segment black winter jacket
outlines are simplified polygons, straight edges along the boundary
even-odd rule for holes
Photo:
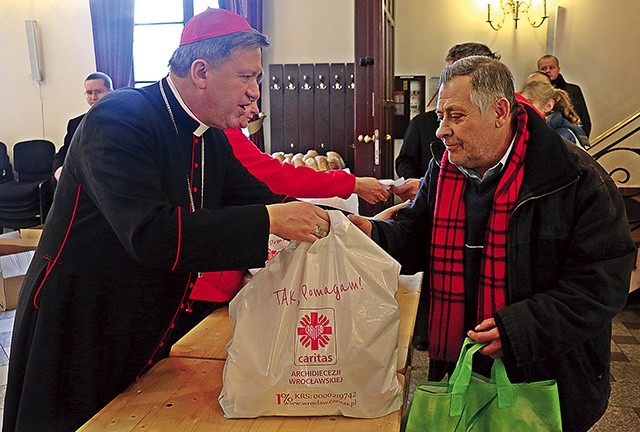
[[[582,149],[562,139],[528,108],[529,138],[525,163],[524,179],[519,198],[509,223],[507,305],[495,315],[503,346],[505,365],[512,381],[525,382],[552,378],[558,380],[564,431],[587,431],[606,411],[610,390],[609,376],[611,320],[623,308],[628,292],[635,247],[630,235],[624,204],[616,186],[605,170]],[[374,221],[374,239],[403,265],[403,274],[427,269],[429,245],[439,165],[445,146],[433,145],[434,156],[413,205],[400,212],[393,222]]]
[[[554,87],[564,90],[568,92],[574,108],[580,119],[582,127],[588,137],[590,136],[591,128],[592,127],[589,113],[584,96],[581,89],[577,84],[567,83],[561,73],[557,78],[552,83]]]

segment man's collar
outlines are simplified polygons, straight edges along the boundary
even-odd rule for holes
[[[559,73],[555,80],[552,80],[551,82],[554,87],[557,87],[565,90],[567,83],[562,75],[562,74]]]
[[[514,146],[515,140],[517,133],[515,133],[509,146],[500,161],[492,167],[486,171],[481,178],[476,171],[472,169],[467,169],[460,166],[456,166],[460,172],[462,172],[467,178],[474,179],[480,182],[482,182],[492,177],[499,172],[503,170],[506,165],[507,161]]]
[[[170,89],[177,100],[181,106],[190,117],[199,123],[198,128],[192,133],[196,136],[199,137],[210,128],[200,121],[192,112],[187,106],[178,91],[171,79],[169,74],[166,79]]]

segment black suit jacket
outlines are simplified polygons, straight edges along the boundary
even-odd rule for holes
[[[560,73],[556,79],[551,83],[556,87],[567,91],[574,106],[576,112],[580,118],[582,127],[588,137],[590,135],[591,127],[591,122],[585,99],[580,87],[576,84],[568,83]]]
[[[71,140],[82,119],[84,118],[85,114],[81,115],[68,121],[66,136],[64,138],[64,144],[58,151],[55,155],[52,164],[52,172],[54,172],[63,165]]]
[[[416,115],[410,122],[405,133],[403,143],[400,151],[395,161],[395,165],[398,176],[406,178],[419,178],[423,177],[427,169],[432,156],[430,146],[432,142],[438,140],[435,134],[439,124],[435,110]]]

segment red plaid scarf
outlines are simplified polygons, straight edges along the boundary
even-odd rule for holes
[[[466,178],[448,159],[448,153],[444,152],[438,181],[431,244],[431,268],[430,281],[431,297],[429,331],[429,354],[431,359],[456,362],[465,336],[464,321],[465,295],[464,255],[466,214],[464,196]],[[512,153],[495,192],[489,218],[479,283],[477,312],[478,324],[505,305],[507,235],[509,219],[518,197],[524,174],[523,165],[529,133],[525,126],[527,121],[526,111],[521,107],[517,117],[517,135]]]

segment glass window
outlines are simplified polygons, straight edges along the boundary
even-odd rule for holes
[[[155,82],[168,74],[168,62],[173,52],[178,46],[183,25],[181,24],[164,24],[136,26],[134,30],[134,49],[133,53],[134,61],[134,76],[136,82]]]
[[[168,71],[168,62],[173,52],[178,46],[181,32],[185,22],[195,14],[202,12],[208,7],[219,8],[218,0],[135,0],[134,24],[133,62],[134,86],[139,87],[152,83],[167,75]]]
[[[215,1],[209,0],[194,0],[193,5],[194,14],[197,14],[203,12],[208,7],[214,8],[218,8],[220,3],[216,0]]]
[[[134,22],[137,24],[165,22],[183,22],[184,15],[183,8],[183,0],[135,0]]]

